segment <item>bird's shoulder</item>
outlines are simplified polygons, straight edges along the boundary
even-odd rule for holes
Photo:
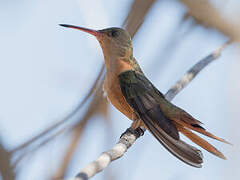
[[[134,91],[134,93],[129,95],[133,96],[136,96],[148,93],[150,93],[154,96],[159,96],[164,97],[162,93],[155,87],[145,75],[141,72],[136,71],[132,70],[128,70],[128,71],[123,72],[118,75],[118,79],[119,81],[120,87],[128,92],[129,91]]]

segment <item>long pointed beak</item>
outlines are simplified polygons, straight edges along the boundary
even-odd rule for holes
[[[100,36],[102,33],[96,30],[94,30],[90,29],[77,26],[65,24],[59,24],[59,25],[64,27],[71,28],[83,31],[93,35],[96,37]]]

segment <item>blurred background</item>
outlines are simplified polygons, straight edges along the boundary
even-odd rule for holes
[[[0,1],[0,84],[0,179],[7,180],[41,180],[45,179],[52,180],[68,179],[75,176],[79,170],[92,161],[102,152],[112,147],[118,140],[121,134],[130,126],[131,122],[108,103],[102,95],[102,80],[104,75],[103,64],[103,57],[99,44],[95,38],[85,33],[57,26],[61,23],[78,25],[90,28],[99,29],[116,26],[125,28],[129,31],[133,38],[134,55],[139,62],[147,77],[164,93],[182,77],[187,70],[200,60],[214,51],[229,39],[233,39],[234,43],[230,44],[223,52],[221,57],[207,67],[182,91],[174,98],[173,102],[204,123],[206,128],[211,132],[231,142],[233,146],[226,145],[206,138],[221,151],[225,154],[228,160],[224,161],[203,150],[204,162],[202,169],[197,169],[184,164],[169,153],[147,132],[140,138],[136,142],[123,157],[114,162],[102,172],[93,177],[94,180],[119,180],[123,179],[134,180],[156,179],[163,180],[211,180],[240,179],[239,165],[240,137],[239,133],[240,99],[240,70],[239,52],[240,32],[239,15],[240,2],[232,0],[200,0],[196,1],[188,0],[121,0],[117,1],[101,0],[55,0],[47,1],[31,0],[12,1]]]

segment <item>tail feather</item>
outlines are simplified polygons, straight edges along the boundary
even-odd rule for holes
[[[190,145],[180,140],[181,139],[177,140],[175,139],[170,136],[165,132],[158,126],[155,126],[150,119],[147,118],[149,117],[144,116],[146,117],[142,117],[142,119],[144,123],[148,129],[161,144],[170,152],[176,157],[186,163],[190,165],[199,168],[203,166],[201,165],[203,161],[202,159],[203,157],[201,151]]]
[[[189,124],[195,124],[199,125],[204,124],[202,122],[194,118],[189,114],[183,110],[180,110],[180,119],[186,123]]]
[[[231,144],[231,143],[223,139],[218,137],[207,131],[203,128],[201,126],[199,127],[189,124],[186,123],[180,120],[176,119],[173,120],[177,123],[176,124],[182,125],[180,126],[186,127],[197,132],[209,137],[225,143],[230,144]]]
[[[213,146],[209,143],[200,137],[189,130],[181,126],[177,126],[177,129],[183,134],[187,137],[193,142],[200,146],[209,152],[223,159],[226,159],[226,157],[219,151]]]

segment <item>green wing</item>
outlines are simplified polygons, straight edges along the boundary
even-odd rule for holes
[[[152,84],[143,74],[132,71],[125,71],[118,76],[120,86],[123,94],[126,100],[139,116],[144,123],[148,129],[161,144],[174,155],[181,160],[186,163],[195,167],[201,167],[202,159],[202,155],[200,151],[192,146],[189,145],[179,139],[179,135],[176,127],[174,123],[166,117],[162,111],[158,102],[158,98],[165,98]]]

